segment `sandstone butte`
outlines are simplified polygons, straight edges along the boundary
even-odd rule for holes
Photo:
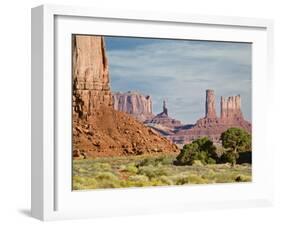
[[[213,142],[218,143],[220,138],[221,133],[232,127],[236,127],[241,128],[251,133],[251,123],[245,120],[242,113],[241,108],[241,99],[240,95],[235,96],[231,96],[227,98],[221,96],[221,100],[220,104],[221,108],[221,114],[219,118],[216,114],[215,105],[215,95],[213,90],[206,90],[205,116],[197,121],[195,124],[186,129],[178,129],[175,133],[168,137],[171,141],[172,139],[174,143],[187,143],[200,137],[205,136],[209,137]]]
[[[75,35],[73,38],[73,98],[73,158],[83,158],[105,156],[138,155],[143,154],[166,153],[171,153],[179,151],[176,145],[171,142],[129,115],[125,113],[114,110],[112,94],[110,88],[109,65],[106,54],[104,38],[100,36],[93,36]]]
[[[143,122],[147,120],[152,119],[154,116],[152,112],[152,100],[151,96],[147,95],[140,94],[139,92],[133,91],[129,91],[124,93],[118,92],[116,92],[112,94],[113,98],[113,101],[114,109],[118,111],[125,112],[129,114],[140,121]]]
[[[218,144],[221,133],[232,127],[244,128],[247,132],[251,133],[251,123],[244,119],[241,108],[241,99],[240,95],[227,97],[221,97],[220,104],[221,109],[219,118],[217,115],[216,110],[216,99],[214,90],[206,90],[205,112],[205,116],[197,121],[195,124],[184,125],[178,120],[171,118],[168,113],[168,108],[165,101],[163,103],[163,111],[152,118],[145,121],[141,120],[144,124],[148,126],[170,140],[175,144],[182,145],[204,136],[208,137],[214,142]],[[144,119],[147,114],[147,111],[143,111],[143,106],[139,111],[138,106],[146,105],[143,103],[137,103],[137,101],[129,101],[127,100],[126,104],[122,103],[131,93],[118,93],[118,98],[119,104],[115,108],[116,110],[125,112],[132,115],[132,112],[138,112],[138,119]],[[149,115],[154,115],[150,107],[149,109]],[[136,96],[144,96],[137,92]],[[141,112],[145,112],[145,115],[141,116]],[[140,97],[138,101],[144,101]],[[125,98],[121,98],[124,94]],[[152,106],[150,102],[148,106]],[[134,111],[130,110],[134,108]],[[150,100],[152,102],[151,97]]]

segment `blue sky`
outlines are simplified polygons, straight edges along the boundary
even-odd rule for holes
[[[136,38],[114,37],[105,37],[107,53],[109,60],[111,87],[113,91],[137,91],[151,96],[153,103],[153,112],[156,114],[162,112],[162,103],[163,99],[167,100],[167,104],[170,116],[180,120],[184,123],[195,123],[197,119],[204,117],[205,95],[205,89],[214,89],[216,96],[217,115],[219,116],[220,112],[219,107],[220,96],[228,96],[240,94],[242,99],[242,109],[244,116],[247,120],[251,121],[251,44],[247,43],[218,42],[204,41],[180,40]]]

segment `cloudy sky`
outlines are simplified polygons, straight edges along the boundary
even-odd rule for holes
[[[242,99],[242,110],[244,115],[247,120],[251,121],[251,44],[245,43],[239,43],[204,41],[180,40],[155,39],[139,38],[110,37],[105,37],[110,70],[111,85],[112,91],[138,91],[152,96],[153,106],[153,112],[156,114],[162,112],[162,103],[163,99],[167,100],[167,104],[170,116],[180,120],[184,123],[195,123],[197,119],[204,117],[205,93],[205,89],[214,89],[216,96],[217,115],[219,116],[220,112],[219,104],[220,96],[228,96],[240,94]]]

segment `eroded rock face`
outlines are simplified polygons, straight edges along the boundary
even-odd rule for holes
[[[188,143],[203,136],[207,136],[214,142],[219,142],[220,136],[223,132],[232,127],[236,127],[244,129],[251,134],[251,123],[245,120],[242,113],[241,108],[241,99],[240,95],[228,97],[221,97],[221,104],[220,102],[221,110],[221,116],[217,117],[214,110],[215,104],[214,105],[215,96],[213,91],[207,90],[206,93],[206,113],[205,117],[198,120],[191,128],[185,129],[179,129],[176,133],[172,135],[170,139],[182,143]]]
[[[206,90],[206,95],[205,112],[205,117],[208,118],[216,118],[216,112],[215,103],[215,99],[214,90]]]
[[[154,117],[153,113],[152,112],[152,100],[150,96],[148,95],[144,95],[137,92],[133,92],[129,91],[125,93],[118,92],[114,93],[113,94],[113,102],[114,108],[115,110],[127,113],[131,115],[137,119],[142,122],[146,120],[148,120]]]
[[[105,43],[103,38],[99,36],[95,36],[75,35],[73,38],[73,111],[80,117],[88,117],[92,115],[94,111],[100,108],[100,106],[112,106],[112,98],[110,90],[109,81],[109,76],[108,61],[105,52]]]
[[[168,140],[132,117],[125,113],[114,110],[112,100],[112,96],[109,84],[109,78],[108,61],[106,55],[104,41],[101,36],[86,36],[76,35],[73,39],[73,157],[79,159],[101,156],[110,156],[133,155],[163,153],[179,152],[178,148]],[[152,106],[146,106],[147,112]]]
[[[237,118],[243,118],[242,112],[241,109],[241,100],[240,95],[236,95],[238,96],[232,96],[227,98],[223,97],[221,97],[221,119],[226,121],[229,120],[234,120]]]

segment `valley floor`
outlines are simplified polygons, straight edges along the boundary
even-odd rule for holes
[[[162,186],[173,185],[196,184],[230,183],[239,182],[251,182],[251,164],[236,165],[234,168],[227,164],[204,165],[198,164],[190,166],[177,166],[172,163],[176,157],[175,155],[160,155],[158,156],[139,156],[113,157],[78,160],[73,160],[73,190],[95,189],[110,188],[140,187],[147,186]]]

